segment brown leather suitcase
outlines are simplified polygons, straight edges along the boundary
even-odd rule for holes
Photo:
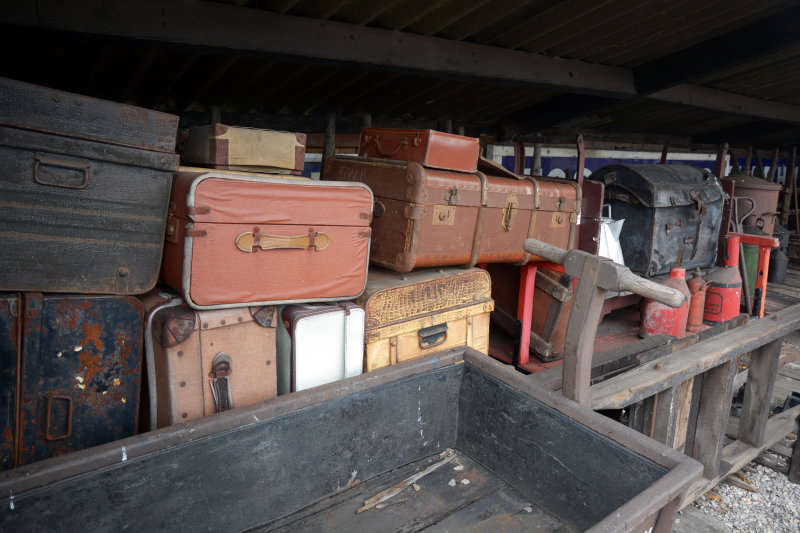
[[[566,328],[570,312],[573,292],[573,279],[561,271],[553,270],[538,266],[534,285],[530,342],[530,351],[545,362],[563,358]],[[492,295],[495,300],[495,308],[491,316],[492,322],[507,333],[513,335],[517,335],[517,310],[519,298],[520,278],[519,266],[504,264],[493,264],[486,267],[492,278]]]
[[[192,310],[176,295],[161,291],[157,288],[141,298],[148,314],[145,335],[149,414],[149,429],[161,428],[236,407],[241,407],[277,396],[276,345],[277,312],[275,306],[250,307],[202,311]]]
[[[360,140],[359,157],[383,158],[407,162],[416,162],[430,168],[467,172],[476,172],[480,152],[479,139],[430,130],[396,129],[362,128]]]
[[[360,295],[365,286],[369,252],[371,215],[373,200],[371,190],[362,184],[314,181],[310,179],[224,172],[182,167],[175,175],[164,254],[162,280],[173,289],[180,291],[189,306],[196,309],[205,309],[286,303],[331,301],[351,299]]]
[[[489,315],[494,308],[489,274],[485,270],[474,268],[421,269],[404,275],[379,268],[371,268],[366,289],[356,303],[364,308],[366,325],[364,371],[370,371],[456,346],[469,346],[483,353],[488,353],[489,331]]]
[[[526,263],[531,257],[521,249],[525,238],[532,237],[566,249],[572,248],[580,200],[579,188],[571,181],[527,176],[523,179],[502,169],[491,166],[485,167],[489,174],[479,171],[472,173],[456,172],[427,168],[418,163],[335,156],[326,161],[325,175],[333,179],[366,183],[374,192],[376,199],[372,225],[373,236],[370,260],[374,263],[401,272],[408,272],[418,267],[504,262]]]
[[[188,164],[207,166],[223,170],[234,170],[270,173],[285,173],[300,174],[304,167],[306,137],[305,133],[297,133],[215,124],[198,126],[191,127],[181,151],[182,160]]]

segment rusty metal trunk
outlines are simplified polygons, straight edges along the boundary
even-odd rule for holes
[[[54,295],[35,293],[0,293],[0,384],[4,393],[0,397],[0,409],[3,438],[0,442],[0,469],[6,469],[131,436],[135,431],[139,401],[141,346],[143,322],[142,304],[135,297]]]

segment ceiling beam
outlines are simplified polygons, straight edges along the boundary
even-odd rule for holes
[[[636,94],[631,72],[625,69],[556,58],[470,43],[336,22],[288,15],[258,9],[198,1],[192,2],[144,0],[129,2],[41,0],[33,2],[0,0],[0,20],[9,25],[149,41],[156,43],[218,49],[233,54],[250,53],[271,55],[289,60],[403,72],[436,77],[445,77],[490,83],[539,87],[573,92],[624,97]]]
[[[768,55],[800,43],[800,6],[795,6],[766,17],[747,25],[633,69],[634,81],[640,94],[646,94],[670,87],[686,81]]]
[[[417,35],[332,21],[293,16],[263,10],[209,2],[184,0],[142,0],[135,2],[108,2],[104,0],[39,0],[35,2],[0,0],[0,18],[6,25],[135,41],[157,47],[185,47],[234,55],[264,55],[292,62],[325,64],[506,85],[536,87],[568,93],[623,100],[640,97],[631,70],[433,37]],[[800,107],[741,96],[692,85],[682,84],[647,96],[653,99],[756,118],[800,124]]]

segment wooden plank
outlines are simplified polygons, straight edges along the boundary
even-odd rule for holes
[[[258,53],[298,61],[389,70],[431,77],[455,78],[474,81],[571,90],[583,93],[627,97],[636,95],[631,70],[465,42],[387,30],[328,20],[321,20],[208,2],[176,3],[153,0],[112,3],[96,0],[81,2],[42,1],[35,4],[24,4],[3,0],[0,4],[0,18],[7,24],[68,32],[144,40],[155,46],[183,46],[220,49],[236,55]]]
[[[793,362],[785,365],[778,371],[778,375],[791,379],[800,381],[800,364]]]
[[[779,441],[794,430],[795,420],[800,414],[800,405],[769,418],[764,440],[761,446],[754,447],[737,440],[725,446],[723,450],[721,463],[725,466],[716,475],[710,478],[704,476],[692,484],[686,492],[681,506],[685,507],[693,502],[697,498],[715,486],[732,473],[738,471],[745,465],[756,458],[759,454]]]
[[[800,20],[800,9],[796,6],[750,23],[722,35],[717,36],[635,68],[634,75],[637,86],[643,92],[652,91],[702,76],[707,73],[722,70],[728,66],[743,63],[796,44],[800,35],[797,31]]]
[[[800,438],[797,438],[794,443],[791,456],[788,476],[790,482],[795,483],[800,483]]]
[[[713,477],[719,469],[732,392],[732,387],[736,369],[735,361],[730,360],[705,372],[700,398],[697,423],[691,456],[703,464],[705,477]]]
[[[751,352],[750,361],[740,421],[738,439],[753,446],[759,446],[763,441],[772,398],[773,387],[775,380],[782,341],[781,337]]]
[[[681,395],[681,391],[686,382],[683,384],[667,389],[655,395],[654,430],[651,437],[671,447],[674,445],[676,428]]]
[[[729,533],[730,529],[718,520],[705,513],[701,510],[692,506],[688,506],[681,512],[672,528],[672,533]]]
[[[671,387],[724,362],[731,360],[760,346],[783,336],[796,329],[800,323],[800,305],[794,305],[764,319],[753,321],[722,336],[709,339],[682,350],[645,364],[636,369],[593,386],[590,391],[591,405],[593,409],[611,409],[620,408]]]

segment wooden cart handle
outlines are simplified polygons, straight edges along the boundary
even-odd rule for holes
[[[238,249],[243,252],[250,253],[256,248],[261,248],[262,250],[283,249],[304,249],[318,251],[324,250],[328,246],[330,239],[326,233],[310,231],[308,234],[295,236],[284,236],[260,234],[257,227],[251,232],[245,232],[237,236],[235,242]]]
[[[614,263],[609,260],[604,260],[607,270],[603,277],[605,286],[599,285],[607,290],[628,291],[646,297],[674,308],[680,307],[685,301],[685,296],[678,291],[653,282],[632,273],[627,267]],[[564,266],[568,255],[574,260],[578,256],[582,261],[590,260],[599,261],[598,257],[588,253],[576,250],[567,251],[543,242],[529,238],[524,241],[523,247],[526,252],[536,255],[554,263]],[[568,274],[579,277],[580,272],[568,272]]]

